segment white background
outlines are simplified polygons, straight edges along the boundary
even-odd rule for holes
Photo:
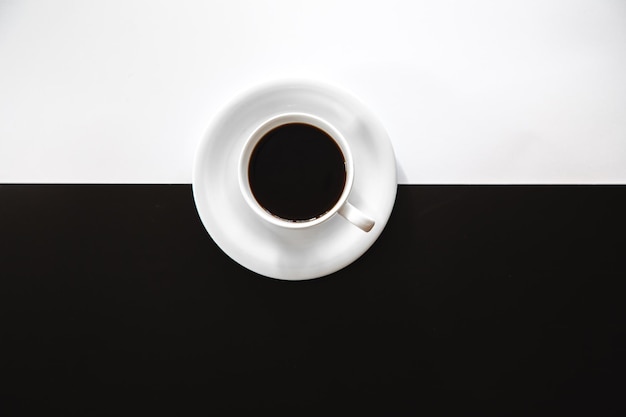
[[[626,0],[424,1],[299,1],[289,0],[63,1],[0,0],[0,182],[159,183],[190,183],[194,151],[212,116],[236,94],[261,82],[284,77],[308,77],[336,84],[355,93],[377,114],[389,132],[399,162],[399,183],[626,183]]]

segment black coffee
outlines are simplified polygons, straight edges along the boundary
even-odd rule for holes
[[[345,160],[342,152],[334,140],[325,132],[313,126],[302,123],[290,123],[275,128],[263,136],[252,152],[248,170],[249,181],[252,192],[259,204],[272,214],[283,219],[295,221],[310,220],[321,216],[330,210],[338,201],[344,188],[346,180]]]

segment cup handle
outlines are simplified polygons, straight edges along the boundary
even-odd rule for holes
[[[338,211],[338,213],[350,222],[365,232],[369,232],[373,228],[375,221],[368,217],[355,207],[346,201],[342,207]]]

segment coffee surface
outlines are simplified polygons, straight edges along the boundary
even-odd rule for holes
[[[253,195],[260,205],[272,214],[283,219],[294,221],[304,221],[313,219],[321,216],[333,208],[342,194],[346,180],[345,160],[341,150],[333,139],[325,132],[316,127],[302,123],[290,123],[275,128],[266,134],[258,143],[252,153],[248,169],[249,182]]]

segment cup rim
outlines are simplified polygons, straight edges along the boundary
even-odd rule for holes
[[[333,217],[347,201],[354,181],[354,168],[352,156],[347,141],[343,136],[332,124],[317,116],[302,112],[285,112],[269,118],[256,127],[246,140],[239,157],[238,178],[241,193],[248,205],[258,216],[272,224],[286,228],[295,229],[301,229],[311,227],[322,223]],[[255,147],[265,134],[273,129],[291,123],[302,123],[310,125],[322,130],[335,141],[343,155],[346,173],[346,179],[342,193],[333,207],[320,216],[307,220],[292,220],[279,217],[261,206],[254,196],[251,189],[248,176],[248,170],[250,158]]]

